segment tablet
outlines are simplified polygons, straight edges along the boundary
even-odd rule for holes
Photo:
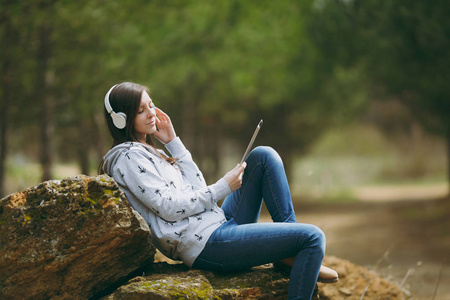
[[[244,162],[248,155],[256,138],[261,127],[263,123],[263,120],[261,119],[257,126],[248,146],[244,154],[244,155],[241,160],[240,164],[242,164]]]

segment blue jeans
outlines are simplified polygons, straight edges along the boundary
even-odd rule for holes
[[[288,293],[288,299],[311,299],[325,252],[325,237],[323,232],[317,227],[313,225],[297,223],[285,171],[281,159],[276,151],[269,147],[257,147],[250,154],[246,161],[247,165],[241,187],[226,198],[222,206],[228,221],[214,231],[202,252],[194,263],[193,268],[224,271],[237,271],[264,264],[270,263],[291,257],[296,257],[291,272]],[[263,199],[274,223],[257,223],[261,208]]]

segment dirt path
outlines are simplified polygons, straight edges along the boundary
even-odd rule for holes
[[[296,210],[299,222],[311,223],[317,225],[323,229],[327,237],[327,254],[343,258],[376,271],[385,277],[395,282],[411,293],[411,299],[432,299],[438,281],[438,277],[444,261],[446,261],[439,284],[435,300],[450,300],[450,198],[441,200],[425,200],[382,202],[361,202],[349,204],[296,204]],[[268,214],[263,214],[260,221],[270,221]]]

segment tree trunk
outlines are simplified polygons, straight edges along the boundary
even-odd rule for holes
[[[448,119],[445,121],[446,127],[446,133],[447,151],[447,180],[448,190],[447,194],[450,198],[450,122]]]
[[[218,179],[223,175],[225,175],[219,173],[221,169],[221,163],[223,159],[223,155],[221,155],[221,150],[224,145],[222,136],[221,123],[220,125],[218,120],[217,122],[216,120],[214,128],[215,133],[212,134],[212,158],[215,164],[214,166],[213,175],[212,173],[213,178]]]
[[[96,114],[94,117],[94,122],[95,134],[96,138],[95,139],[96,143],[95,144],[95,148],[97,160],[100,165],[101,160],[102,162],[103,157],[106,153],[107,148],[105,140],[103,133],[102,128],[106,125],[104,119],[103,114]]]
[[[2,88],[3,94],[1,99],[0,108],[0,199],[6,194],[5,186],[6,176],[6,165],[7,149],[7,145],[8,137],[7,139],[8,127],[9,101],[9,97],[10,91],[9,86],[10,76],[8,63],[5,61],[3,65],[2,71],[4,75],[2,79]]]
[[[83,141],[82,144],[82,145],[86,147],[80,147],[79,152],[79,162],[81,173],[85,175],[89,175],[90,172],[89,167],[89,145],[87,145],[87,143]]]
[[[43,4],[41,7],[42,11],[48,13],[47,17],[40,26],[38,33],[37,66],[37,97],[41,103],[41,152],[42,180],[45,181],[52,178],[52,165],[53,161],[52,152],[52,138],[54,129],[53,120],[53,98],[51,94],[50,89],[53,79],[53,75],[49,68],[49,60],[51,56],[51,26],[50,22],[52,17],[50,5]]]
[[[1,75],[2,73],[1,84],[1,90],[2,92],[0,100],[0,198],[4,197],[6,193],[5,181],[6,183],[6,171],[7,167],[6,164],[8,136],[8,120],[12,89],[11,85],[12,67],[11,49],[16,45],[12,45],[15,36],[12,31],[11,22],[9,18],[4,15],[0,16],[1,21],[0,23],[4,29],[3,40],[2,45],[8,45],[10,46],[3,50],[2,64]]]
[[[52,177],[53,153],[53,149],[52,145],[54,128],[53,121],[53,98],[46,93],[44,96],[42,108],[43,109],[42,113],[41,134],[41,164],[43,172],[42,177],[42,181],[50,180]]]
[[[185,87],[185,98],[182,102],[181,123],[180,125],[183,141],[188,149],[195,155],[197,151],[198,147],[197,128],[198,119],[197,106],[197,96],[193,87],[195,80],[195,75],[190,74],[186,80]]]
[[[221,174],[219,174],[221,158],[220,155],[220,140],[221,134],[219,125],[217,119],[212,116],[211,115],[210,119],[205,121],[207,123],[201,123],[203,124],[198,130],[197,141],[198,147],[196,151],[196,155],[199,159],[196,161],[205,178],[207,182],[212,182],[219,179]]]

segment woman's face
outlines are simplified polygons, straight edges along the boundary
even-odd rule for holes
[[[155,106],[152,100],[146,91],[143,91],[140,102],[140,105],[134,121],[134,129],[136,137],[140,141],[145,142],[146,136],[148,134],[153,134],[156,130],[156,117]]]

